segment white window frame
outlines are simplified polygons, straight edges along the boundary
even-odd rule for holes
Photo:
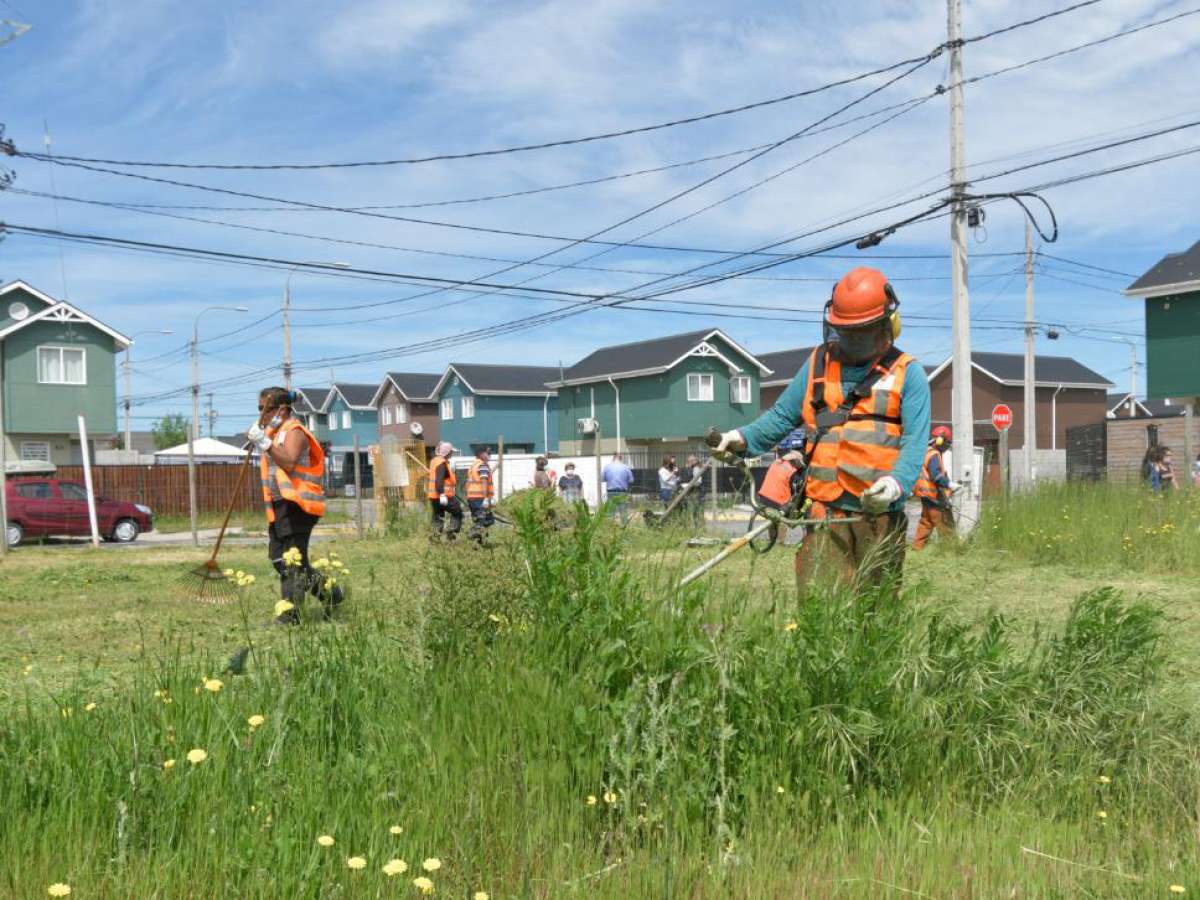
[[[407,403],[402,402],[396,405],[396,415],[395,420],[397,425],[402,425],[408,423],[408,407]]]
[[[39,345],[36,354],[37,378],[39,384],[48,384],[86,386],[87,382],[87,363],[86,348],[82,347],[58,345]],[[41,360],[43,352],[57,352],[59,372],[61,376],[60,380],[44,380],[42,376],[42,367]],[[81,356],[82,381],[66,381],[65,351],[78,352]]]
[[[449,421],[454,419],[454,401],[452,397],[447,397],[440,400],[440,417],[442,421]]]
[[[461,418],[467,419],[475,417],[475,398],[472,396],[463,396],[461,399]]]
[[[687,402],[712,402],[714,398],[714,376],[710,373],[687,373]]]
[[[352,426],[352,413],[348,410],[343,410],[341,414],[341,428],[344,430],[349,430]]]
[[[332,432],[338,430],[338,414],[335,412],[329,412],[327,418],[328,425],[327,423],[328,430]]]
[[[733,404],[749,404],[751,401],[751,380],[749,376],[742,375],[730,377],[730,402]]]
[[[381,405],[381,424],[385,426],[392,426],[392,407],[388,405]]]
[[[22,441],[19,450],[21,460],[26,460],[51,462],[51,447],[49,441]]]

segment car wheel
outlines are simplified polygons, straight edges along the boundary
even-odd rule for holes
[[[126,518],[118,521],[113,528],[112,539],[117,542],[125,543],[135,541],[140,532],[139,525],[132,519]]]
[[[6,538],[7,546],[15,546],[20,543],[24,535],[22,526],[15,522],[8,522],[6,528]]]

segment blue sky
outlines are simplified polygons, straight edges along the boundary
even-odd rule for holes
[[[0,0],[0,15],[34,26],[0,50],[5,85],[0,120],[19,149],[40,150],[46,123],[55,153],[121,159],[237,163],[350,161],[468,151],[610,131],[721,109],[810,87],[923,53],[945,39],[945,10],[939,3],[571,2],[260,2],[256,4]],[[973,85],[966,93],[966,152],[973,176],[1199,118],[1193,80],[1200,58],[1200,16]],[[806,126],[883,82],[877,78],[810,97],[692,125],[578,146],[495,157],[383,168],[274,172],[148,171],[206,185],[338,206],[417,204],[510,192],[653,167],[771,142]],[[210,313],[201,321],[201,339],[264,317],[279,307],[285,273],[9,235],[0,245],[0,282],[21,278],[127,332],[169,327],[173,336],[141,335],[134,349],[134,398],[188,385],[187,360],[160,356],[185,341],[198,311],[212,304],[246,305],[250,313]],[[296,260],[343,261],[360,268],[462,279],[481,278],[502,264],[436,254],[524,260],[563,244],[318,211],[162,211],[312,235],[325,240],[268,234],[8,192],[0,195],[0,218],[9,222]],[[648,239],[677,246],[751,248],[944,185],[949,160],[947,101],[939,97],[821,158]],[[292,280],[298,384],[327,384],[331,371],[317,359],[393,348],[552,309],[558,302],[446,293],[375,308],[344,310],[419,293],[403,285],[299,273]],[[1200,186],[1194,156],[1047,192],[1063,233],[1049,253],[1134,275],[1196,241]],[[818,325],[609,309],[455,349],[333,367],[338,380],[373,382],[386,370],[439,371],[451,360],[568,365],[599,345],[717,325],[757,352],[813,343]],[[579,188],[487,202],[392,211],[452,223],[575,237],[598,231],[729,166],[728,159]],[[971,287],[977,349],[1020,352],[1024,292],[1019,258],[984,254],[1022,250],[1024,221],[1017,206],[990,205],[986,227],[972,238]],[[981,74],[1187,9],[1185,3],[1106,0],[1094,6],[966,48],[966,76]],[[1047,259],[1036,285],[1038,319],[1141,336],[1141,304],[1114,293],[1128,281]],[[783,307],[793,311],[729,313],[815,317],[836,278],[856,259],[811,258],[676,298]],[[901,345],[928,362],[941,362],[950,348],[948,258],[877,260],[897,287],[907,319]],[[127,203],[255,206],[253,201],[15,159],[18,190]],[[565,290],[612,292],[711,257],[623,247],[584,264],[621,272],[522,267],[495,280]],[[733,193],[851,135],[873,120],[789,143],[739,170],[607,236],[627,241]],[[202,346],[201,381],[219,381],[279,363],[282,341],[278,318]],[[1197,144],[1198,128],[988,182],[980,191],[1014,188]],[[1128,349],[1105,332],[1064,333],[1059,342],[1039,341],[1039,351],[1073,355],[1123,387],[1129,382]],[[977,34],[1066,4],[967,0],[964,31]],[[946,254],[948,222],[940,218],[893,234],[873,254]],[[863,112],[928,93],[948,76],[944,56],[854,109]],[[215,389],[220,431],[240,429],[260,380]],[[823,235],[845,237],[923,208],[928,200]],[[136,427],[189,402],[182,396],[138,405]],[[575,263],[603,248],[572,247],[545,261]],[[329,238],[409,250],[332,243]]]

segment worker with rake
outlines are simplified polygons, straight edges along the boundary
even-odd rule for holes
[[[774,406],[745,427],[722,433],[715,451],[761,455],[802,424],[805,428],[806,496],[813,502],[808,515],[839,527],[811,529],[796,554],[795,570],[801,589],[820,571],[830,570],[853,584],[886,585],[898,591],[905,550],[906,518],[903,506],[921,471],[930,425],[930,391],[923,367],[894,345],[900,333],[899,300],[884,275],[875,269],[859,267],[846,274],[836,285],[824,311],[824,339],[805,362]]]
[[[280,604],[281,611],[274,620],[279,624],[296,624],[300,622],[299,609],[308,591],[323,600],[326,618],[343,599],[341,587],[335,585],[326,590],[324,577],[310,566],[308,550],[313,529],[325,512],[325,501],[323,484],[325,455],[317,440],[292,413],[293,393],[282,387],[269,387],[260,392],[258,405],[261,418],[247,431],[247,438],[259,450],[261,483],[269,529],[269,557],[281,580],[282,600],[291,605]]]

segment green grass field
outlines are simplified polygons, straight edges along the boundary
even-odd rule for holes
[[[351,596],[332,624],[312,602],[300,629],[267,628],[278,591],[263,548],[229,547],[222,564],[257,576],[232,606],[211,606],[183,599],[180,577],[204,555],[185,548],[21,548],[0,567],[0,756],[0,801],[8,814],[0,836],[0,896],[43,897],[54,883],[70,884],[72,897],[417,897],[424,876],[440,896],[934,897],[1171,896],[1173,886],[1200,893],[1196,701],[1200,694],[1200,508],[1191,496],[1154,501],[1128,490],[1070,487],[988,509],[976,539],[909,555],[900,602],[822,587],[797,598],[786,547],[761,558],[737,556],[705,582],[679,592],[677,576],[715,551],[681,549],[685,536],[583,518],[564,530],[543,529],[544,509],[521,505],[516,529],[497,529],[491,550],[429,544],[421,520],[402,518],[393,535],[322,542],[314,555],[337,557]],[[245,675],[221,674],[231,651],[252,646]]]

